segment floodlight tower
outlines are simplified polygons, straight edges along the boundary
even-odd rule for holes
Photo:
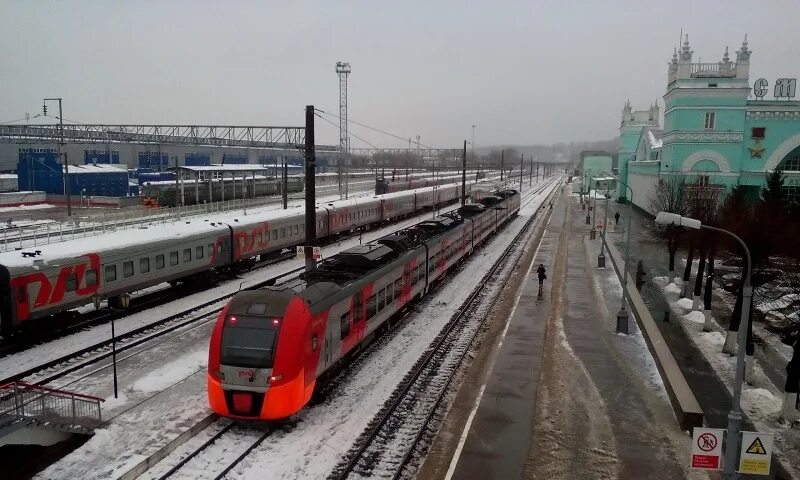
[[[346,161],[349,151],[348,126],[347,119],[347,78],[351,71],[350,63],[344,62],[336,62],[336,71],[339,77],[339,86],[340,100],[339,104],[340,142],[340,155],[337,164],[340,197],[347,198],[347,180],[345,177],[344,189],[342,182],[342,161]]]

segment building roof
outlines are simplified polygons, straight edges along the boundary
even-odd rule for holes
[[[212,172],[249,172],[266,170],[269,166],[257,164],[234,164],[222,165],[216,164],[218,165],[198,166],[186,166],[184,165],[176,167],[171,167],[168,169],[173,170],[177,169],[186,171],[205,172],[211,171]]]
[[[652,128],[647,129],[647,135],[649,143],[651,148],[661,148],[663,145],[662,137],[663,131],[660,129]]]
[[[121,169],[119,165],[105,164],[87,164],[83,165],[77,164],[75,165],[70,165],[69,170],[69,175],[78,174],[86,174],[109,173],[125,174],[127,177],[128,171],[124,164]]]

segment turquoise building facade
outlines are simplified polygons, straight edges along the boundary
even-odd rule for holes
[[[768,173],[779,167],[786,175],[786,190],[791,200],[800,201],[800,102],[794,100],[796,80],[787,78],[776,79],[772,84],[763,78],[750,82],[751,51],[746,38],[732,60],[727,48],[719,62],[695,63],[687,35],[679,51],[675,50],[668,66],[666,92],[663,97],[664,110],[663,128],[659,128],[659,106],[655,104],[645,111],[633,111],[629,102],[624,105],[620,130],[619,174],[621,179],[631,187],[633,195],[619,188],[618,197],[623,201],[629,198],[642,209],[649,209],[649,198],[660,180],[670,176],[685,176],[689,182],[699,178],[702,182],[728,189],[735,185],[746,186],[752,195],[757,195]]]

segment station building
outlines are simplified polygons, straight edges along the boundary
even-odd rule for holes
[[[663,126],[659,125],[660,109],[656,103],[647,110],[633,111],[629,101],[623,107],[619,138],[619,178],[631,187],[632,196],[624,186],[619,187],[617,195],[622,202],[629,198],[640,208],[649,209],[649,199],[659,182],[671,176],[685,176],[688,182],[696,180],[725,189],[738,185],[745,187],[749,195],[757,196],[769,173],[779,167],[784,173],[789,200],[800,201],[800,101],[794,100],[797,80],[793,78],[762,79],[750,82],[751,51],[746,37],[732,60],[727,47],[719,62],[695,63],[687,35],[679,51],[675,50],[668,66],[663,121]]]

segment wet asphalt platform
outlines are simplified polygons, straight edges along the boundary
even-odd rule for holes
[[[597,269],[596,261],[599,245],[588,240],[588,230],[577,198],[562,194],[555,203],[553,213],[521,291],[481,397],[462,438],[463,446],[455,451],[447,479],[503,479],[534,478],[551,479],[602,478],[661,479],[706,478],[687,469],[689,440],[679,429],[666,397],[653,385],[634,336],[641,334],[631,320],[631,337],[615,335],[615,315],[619,307],[619,289],[611,286],[616,278],[612,268]],[[540,296],[536,268],[543,263],[549,272]]]

